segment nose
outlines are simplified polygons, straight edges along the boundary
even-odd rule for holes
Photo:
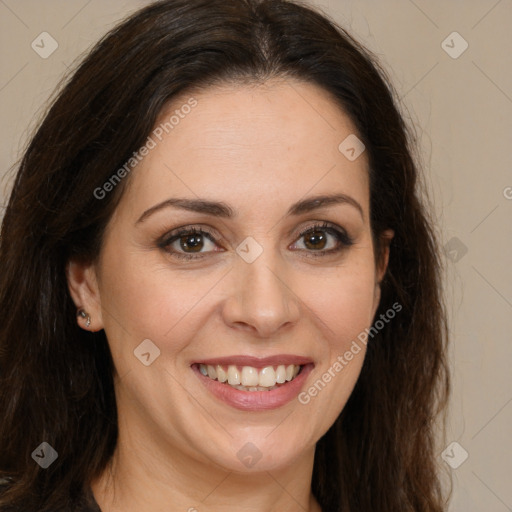
[[[297,323],[300,317],[300,300],[293,290],[293,283],[281,266],[276,265],[275,259],[265,256],[270,251],[265,251],[254,262],[250,263],[240,259],[231,273],[230,292],[228,299],[224,303],[222,311],[224,321],[229,327],[251,331],[255,335],[262,338],[275,337],[280,331]]]

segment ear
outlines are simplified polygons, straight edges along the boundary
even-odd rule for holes
[[[103,324],[101,310],[101,303],[97,279],[96,270],[93,264],[89,263],[83,263],[71,260],[66,264],[66,275],[68,286],[72,299],[78,310],[83,309],[90,318],[90,325],[87,327],[85,318],[77,316],[77,321],[78,325],[86,330],[95,332],[103,329]]]
[[[376,263],[375,278],[375,286],[373,316],[374,317],[380,302],[381,294],[381,283],[386,273],[389,261],[390,251],[390,244],[394,236],[394,230],[389,229],[382,232],[379,238],[380,242],[380,252],[378,260]]]

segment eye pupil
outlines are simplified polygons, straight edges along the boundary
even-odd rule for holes
[[[201,235],[194,234],[190,234],[181,237],[180,242],[181,248],[185,250],[190,248],[194,252],[199,252],[203,247],[204,243]]]
[[[324,233],[316,231],[309,234],[305,239],[305,243],[306,247],[316,249],[324,249],[326,242],[326,237]]]

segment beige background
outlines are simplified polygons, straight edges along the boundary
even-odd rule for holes
[[[512,512],[512,342],[512,274],[509,269],[512,253],[512,61],[512,0],[414,0],[315,0],[317,4],[377,53],[391,76],[402,100],[404,109],[416,127],[431,192],[442,235],[443,244],[447,244],[447,298],[451,320],[454,390],[449,420],[449,442],[456,441],[458,445],[450,447],[445,458],[455,465],[461,461],[465,449],[469,456],[457,469],[450,469],[454,478],[454,495],[450,511]],[[118,20],[147,2],[131,0],[0,0],[0,103],[2,115],[0,145],[0,205],[5,204],[12,175],[8,170],[18,158],[28,135],[40,118],[42,106],[67,68]],[[31,42],[43,31],[50,33],[60,46],[49,58],[43,60],[31,47]],[[458,58],[452,58],[443,48],[457,55],[463,47],[464,40],[470,45]],[[456,30],[463,38],[448,36]],[[439,453],[440,464],[446,464]]]

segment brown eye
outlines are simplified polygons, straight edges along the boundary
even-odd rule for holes
[[[299,247],[299,249],[304,251],[313,256],[324,256],[336,253],[341,251],[354,243],[353,239],[343,229],[330,224],[325,221],[323,224],[310,227],[302,231],[299,236],[299,241],[302,237],[304,239],[303,248]]]
[[[305,245],[308,249],[317,250],[323,250],[327,243],[327,237],[324,232],[318,231],[314,231],[305,235]]]
[[[204,241],[202,235],[198,234],[189,234],[187,235],[181,236],[179,240],[180,244],[180,248],[185,251],[189,250],[193,252],[200,252],[204,245]]]
[[[184,228],[176,232],[172,232],[159,242],[158,246],[167,252],[173,257],[187,259],[198,259],[203,257],[209,252],[219,252],[215,250],[216,243],[213,235],[203,229],[193,228]],[[212,247],[207,247],[209,243]]]

